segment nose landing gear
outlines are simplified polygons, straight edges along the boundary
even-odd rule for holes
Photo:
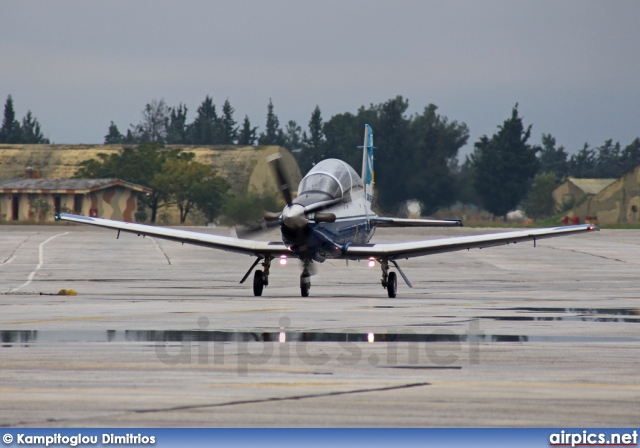
[[[310,277],[309,267],[312,261],[308,260],[304,260],[303,265],[303,270],[300,277],[300,288],[302,297],[309,297],[309,291],[311,286]]]

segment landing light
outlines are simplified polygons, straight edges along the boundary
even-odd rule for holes
[[[370,258],[368,262],[368,266],[370,267],[374,267],[375,265],[375,260],[374,258]]]
[[[375,342],[375,334],[373,333],[368,333],[367,338],[368,342],[371,343]]]
[[[287,257],[285,255],[281,255],[280,260],[281,261],[279,261],[281,265],[286,265],[287,263]]]

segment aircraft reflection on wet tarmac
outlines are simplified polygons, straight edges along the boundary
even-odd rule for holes
[[[440,329],[430,333],[417,333],[413,331],[377,333],[361,333],[349,331],[340,332],[336,331],[328,332],[294,331],[286,330],[286,326],[290,325],[290,320],[286,317],[279,319],[280,331],[240,331],[208,330],[209,319],[202,315],[198,320],[199,330],[50,330],[0,330],[0,342],[6,347],[13,344],[46,343],[101,342],[180,342],[184,341],[199,342],[209,341],[215,342],[355,342],[381,343],[386,342],[430,343],[441,342],[570,342],[627,341],[636,339],[628,338],[577,336],[547,336],[484,334],[478,325],[481,320],[528,321],[576,321],[597,322],[640,323],[640,309],[632,308],[582,308],[516,307],[514,308],[500,308],[495,310],[532,313],[565,314],[557,316],[507,315],[503,316],[476,316],[469,320],[469,329],[463,334],[457,334],[450,330]],[[455,316],[435,316],[451,318]]]
[[[440,330],[436,333],[359,333],[337,332],[271,332],[184,330],[89,330],[77,331],[55,330],[0,330],[0,339],[3,347],[41,343],[113,342],[274,342],[285,343],[308,342],[322,342],[383,343],[396,342],[419,343],[454,342],[548,342],[552,343],[569,342],[625,342],[640,341],[640,338],[545,335],[472,334],[456,334],[448,330]],[[490,317],[490,319],[519,320],[532,320],[503,317]]]

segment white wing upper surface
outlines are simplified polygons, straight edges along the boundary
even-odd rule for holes
[[[354,260],[372,258],[382,258],[394,260],[476,248],[483,248],[554,237],[582,233],[599,230],[597,226],[590,224],[541,229],[532,229],[471,236],[466,236],[399,243],[388,243],[357,245],[349,245],[341,257]],[[292,256],[292,252],[281,242],[266,242],[235,238],[190,231],[160,227],[66,214],[60,214],[58,218],[60,220],[92,225],[121,231],[223,250],[226,251],[262,257],[269,255],[275,257],[282,255]]]
[[[462,226],[461,220],[446,220],[424,219],[409,219],[403,218],[381,217],[375,217],[370,220],[378,227],[451,227]]]
[[[150,236],[190,244],[250,255],[261,256],[269,255],[276,257],[283,255],[291,255],[291,253],[282,242],[266,242],[240,239],[197,232],[131,223],[67,214],[60,214],[58,218],[60,220],[92,225],[132,233],[139,235]]]
[[[389,243],[358,245],[350,245],[342,257],[347,259],[384,258],[390,260],[401,259],[476,248],[483,248],[541,239],[587,232],[599,230],[597,226],[590,224],[541,229],[531,229],[490,234],[418,241],[402,243]]]

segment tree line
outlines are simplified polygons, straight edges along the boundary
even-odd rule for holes
[[[344,160],[359,170],[362,152],[355,148],[362,144],[364,124],[369,123],[374,129],[376,150],[375,156],[376,206],[382,213],[397,213],[407,200],[419,200],[425,216],[456,203],[476,205],[499,217],[520,206],[533,218],[545,217],[556,213],[550,193],[560,182],[570,176],[581,178],[616,178],[640,164],[640,138],[625,146],[610,139],[594,149],[587,144],[572,156],[549,134],[543,134],[540,144],[532,142],[532,125],[525,125],[515,105],[510,114],[491,136],[483,135],[473,146],[473,152],[460,164],[457,152],[468,143],[469,131],[467,125],[440,115],[436,105],[430,103],[420,113],[408,114],[409,101],[400,95],[383,103],[360,107],[357,111],[337,114],[324,121],[318,105],[312,111],[305,130],[292,119],[282,128],[271,99],[268,104],[264,131],[259,133],[246,115],[241,125],[234,118],[235,111],[227,98],[219,111],[210,96],[206,96],[196,110],[195,118],[189,122],[187,105],[181,104],[172,108],[162,100],[154,100],[144,106],[140,123],[131,125],[123,135],[114,122],[110,123],[103,142],[125,144],[124,153],[140,147],[152,147],[157,153],[165,144],[180,145],[280,145],[290,150],[304,173],[322,159],[331,157]],[[128,178],[111,169],[109,177],[119,177],[151,187],[160,187],[150,179]],[[91,168],[90,160],[82,174],[91,177],[106,172]],[[188,213],[197,203],[187,201],[183,207]],[[158,203],[168,203],[166,198]],[[95,161],[105,164],[107,160]]]
[[[21,122],[16,119],[12,96],[8,95],[5,104],[2,125],[0,129],[0,143],[17,144],[48,144],[49,140],[45,138],[41,130],[41,126],[30,110],[26,113]]]

